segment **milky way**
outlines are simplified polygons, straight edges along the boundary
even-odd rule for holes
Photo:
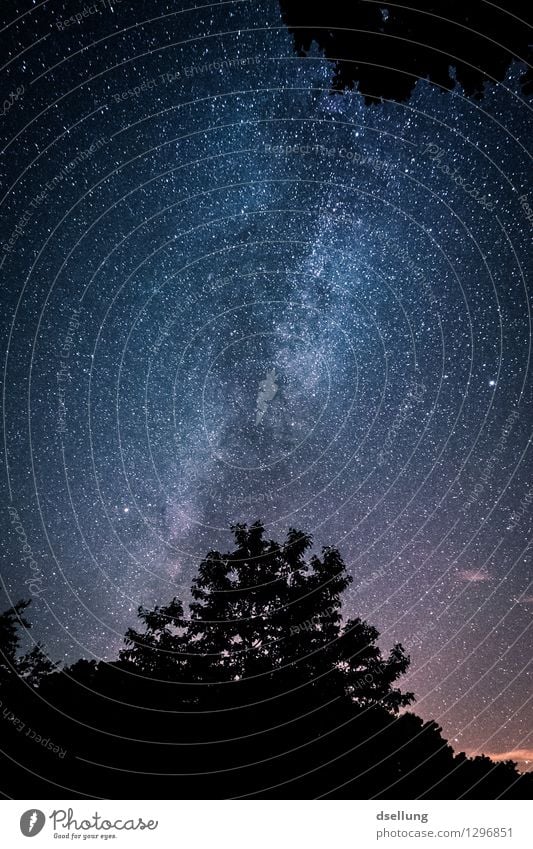
[[[359,92],[330,93],[331,66],[316,52],[296,57],[275,3],[230,2],[183,12],[179,3],[45,3],[27,11],[21,2],[2,12],[12,38],[2,89],[12,94],[2,113],[2,238],[4,391],[3,580],[5,602],[31,596],[32,638],[44,640],[52,658],[114,657],[139,605],[183,597],[203,553],[230,545],[229,525],[262,519],[274,539],[293,526],[311,532],[317,545],[338,545],[354,578],[344,609],[377,624],[384,649],[399,639],[413,657],[406,687],[416,692],[418,713],[438,719],[455,748],[498,755],[519,750],[523,768],[530,756],[531,626],[531,331],[527,279],[533,201],[527,186],[529,109],[518,89],[519,66],[512,67],[504,85],[488,86],[483,100],[466,100],[459,87],[449,94],[420,80],[409,102],[365,106]]]

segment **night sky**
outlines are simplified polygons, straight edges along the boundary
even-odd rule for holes
[[[416,712],[439,721],[455,749],[500,756],[511,751],[522,768],[531,768],[531,501],[531,317],[528,284],[533,194],[528,188],[530,109],[520,92],[518,64],[479,101],[419,81],[409,102],[365,106],[359,92],[330,93],[332,66],[316,51],[298,58],[275,2],[228,2],[188,9],[183,2],[21,2],[3,5],[3,40],[1,310],[3,376],[2,559],[3,606],[31,596],[29,640],[43,640],[53,660],[115,657],[138,606],[184,598],[203,554],[231,546],[230,524],[264,519],[268,536],[281,540],[290,526],[313,533],[316,546],[338,545],[354,578],[344,607],[379,627],[383,650],[400,640],[413,659],[401,686],[417,693]]]

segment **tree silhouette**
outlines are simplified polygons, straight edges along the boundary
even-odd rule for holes
[[[176,597],[166,605],[138,609],[139,626],[126,631],[124,648],[113,663],[82,659],[61,671],[30,652],[21,656],[18,629],[28,624],[22,615],[28,603],[21,602],[0,617],[0,698],[10,706],[7,720],[1,724],[0,762],[7,768],[3,791],[17,798],[57,796],[59,786],[73,796],[99,795],[105,798],[218,798],[250,796],[264,798],[530,798],[533,776],[519,774],[514,764],[456,755],[434,721],[425,721],[407,709],[415,697],[397,686],[410,661],[399,643],[385,656],[378,645],[379,631],[359,617],[342,620],[342,595],[351,581],[339,551],[329,546],[312,555],[312,537],[292,528],[282,544],[267,538],[262,523],[234,526],[235,547],[229,552],[210,551],[201,563],[192,585],[192,599],[187,612]],[[21,726],[33,729],[29,736],[17,732]]]
[[[20,632],[21,628],[28,629],[32,627],[23,614],[26,609],[30,604],[29,600],[21,600],[0,615],[0,684],[12,682],[14,677],[17,676],[31,686],[37,687],[43,678],[54,670],[56,666],[47,656],[41,643],[37,643],[27,652],[21,655],[20,651],[21,641]]]
[[[389,3],[376,0],[332,0],[328,4],[305,0],[279,0],[282,17],[293,37],[295,49],[299,55],[306,56],[314,41],[334,65],[333,88],[338,91],[359,87],[367,103],[383,98],[405,102],[409,97],[418,78],[427,79],[445,89],[452,89],[457,79],[468,96],[481,97],[487,80],[503,81],[514,58],[526,61],[531,55],[529,27],[524,23],[524,5],[518,0],[510,0],[501,6],[481,0],[413,0],[408,4]],[[524,93],[531,93],[532,74],[530,70],[521,74]]]
[[[139,616],[146,627],[142,633],[130,629],[125,636],[128,648],[120,653],[122,663],[165,680],[180,680],[186,670],[191,681],[216,684],[266,678],[253,686],[283,691],[299,683],[319,692],[326,690],[356,704],[369,706],[377,702],[394,711],[410,703],[414,697],[393,688],[394,681],[407,670],[408,660],[400,644],[394,646],[389,657],[385,659],[376,644],[380,633],[358,618],[341,625],[341,595],[351,581],[339,552],[329,546],[306,561],[305,554],[313,544],[310,536],[291,528],[284,545],[265,539],[263,524],[257,522],[250,527],[234,525],[235,551],[223,554],[212,550],[200,565],[198,575],[193,582],[189,621],[184,623],[182,604],[175,598],[168,607],[156,607],[152,612],[140,607]]]
[[[178,670],[181,665],[180,654],[183,642],[180,632],[184,625],[183,612],[183,604],[176,597],[166,606],[156,606],[151,612],[142,606],[138,607],[138,616],[145,626],[144,632],[140,633],[131,627],[125,634],[125,643],[127,648],[120,652],[119,657],[124,664],[132,664],[136,670],[141,671],[145,674],[172,680],[178,677]]]

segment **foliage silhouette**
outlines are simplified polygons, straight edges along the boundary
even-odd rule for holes
[[[330,546],[311,556],[312,538],[293,529],[282,544],[266,538],[262,524],[234,526],[235,548],[230,553],[208,552],[192,584],[192,600],[187,616],[179,599],[151,610],[139,607],[139,629],[129,628],[119,658],[112,663],[81,659],[62,671],[30,653],[20,657],[19,628],[28,626],[22,615],[27,605],[24,601],[0,616],[1,698],[4,711],[1,733],[3,792],[15,798],[57,798],[61,791],[70,797],[137,798],[315,798],[321,796],[340,798],[530,798],[533,776],[519,774],[515,765],[454,754],[435,722],[425,722],[407,709],[415,697],[398,689],[398,681],[410,661],[399,643],[385,657],[377,645],[378,631],[360,618],[341,621],[342,594],[351,581],[339,552]]]
[[[503,81],[514,58],[527,61],[531,54],[531,34],[524,20],[524,4],[518,0],[510,0],[500,5],[479,0],[412,0],[408,3],[387,3],[380,0],[332,0],[327,4],[306,0],[279,0],[282,17],[293,37],[295,50],[301,56],[307,55],[314,41],[334,65],[333,89],[340,91],[358,86],[368,104],[382,98],[403,101],[408,99],[418,78],[427,79],[449,91],[459,81],[467,96],[482,97],[486,80]],[[524,93],[531,93],[532,74],[530,68],[521,78]]]
[[[27,652],[21,655],[20,650],[21,642],[19,628],[29,629],[31,625],[22,614],[30,604],[30,600],[22,601],[0,614],[0,684],[11,681],[12,675],[16,675],[32,687],[38,686],[44,676],[49,674],[57,667],[47,656],[41,643],[37,643]]]

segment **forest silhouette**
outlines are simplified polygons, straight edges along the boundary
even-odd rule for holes
[[[483,96],[485,83],[504,81],[513,60],[532,63],[530,30],[524,20],[526,8],[522,0],[510,0],[500,5],[483,0],[412,0],[407,4],[379,2],[375,0],[331,0],[327,3],[310,0],[279,0],[283,20],[293,37],[294,49],[300,57],[308,55],[314,42],[333,65],[332,88],[337,91],[358,87],[368,105],[382,99],[401,101],[408,100],[418,79],[425,79],[445,90],[451,90],[458,81],[466,95],[478,99]],[[520,73],[523,94],[531,95],[533,75],[530,67]]]
[[[312,555],[312,536],[291,528],[282,544],[266,538],[262,523],[232,527],[236,545],[230,553],[208,552],[193,581],[187,614],[179,598],[152,609],[138,608],[138,627],[128,629],[117,660],[109,662],[81,659],[64,669],[52,664],[40,643],[23,655],[20,646],[27,622],[28,601],[21,601],[0,616],[0,670],[2,790],[7,797],[44,799],[62,797],[185,799],[194,798],[432,798],[531,799],[533,775],[519,773],[515,764],[454,753],[435,721],[425,721],[409,710],[415,695],[401,690],[398,684],[410,661],[400,643],[384,656],[378,645],[379,631],[359,617],[342,620],[342,595],[352,580],[337,548],[327,547]]]

